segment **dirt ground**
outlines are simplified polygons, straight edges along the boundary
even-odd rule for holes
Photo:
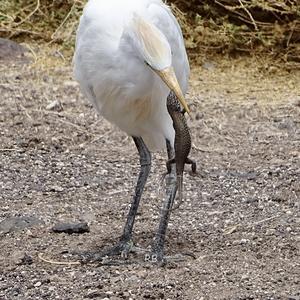
[[[167,255],[193,251],[195,257],[160,268],[144,261],[143,256],[130,256],[126,265],[104,266],[95,264],[85,265],[55,265],[41,260],[38,256],[57,261],[71,261],[70,252],[100,249],[117,241],[124,224],[138,171],[138,157],[132,140],[97,115],[80,93],[78,86],[72,79],[71,68],[56,53],[52,53],[54,64],[50,55],[44,64],[1,62],[0,67],[0,222],[12,217],[33,216],[44,222],[28,229],[0,234],[0,299],[71,299],[240,299],[300,299],[300,259],[299,255],[300,229],[300,71],[286,72],[275,66],[269,67],[260,60],[249,58],[236,60],[204,61],[203,66],[193,68],[188,101],[191,105],[193,118],[189,119],[194,145],[191,157],[197,161],[199,176],[190,176],[188,169],[185,175],[185,200],[180,208],[172,213],[168,233],[166,249]],[[157,227],[162,194],[161,177],[165,170],[166,153],[154,153],[152,172],[143,197],[136,223],[134,240],[141,247],[149,247]],[[90,233],[72,235],[52,233],[51,229],[57,222],[86,222],[90,225]]]

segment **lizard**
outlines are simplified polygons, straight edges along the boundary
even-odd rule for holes
[[[174,209],[179,207],[183,200],[183,195],[182,197],[183,189],[183,176],[184,168],[185,164],[191,164],[192,172],[196,174],[196,162],[188,158],[191,148],[191,138],[190,131],[187,124],[185,116],[184,117],[185,110],[181,110],[181,108],[176,96],[172,91],[167,98],[167,108],[168,112],[172,119],[175,132],[175,136],[174,147],[175,157],[168,160],[166,164],[168,173],[172,172],[171,171],[171,164],[176,163],[176,175],[177,185],[179,196],[179,200],[178,204]]]

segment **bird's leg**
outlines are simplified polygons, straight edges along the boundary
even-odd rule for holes
[[[142,138],[138,137],[132,137],[138,150],[140,158],[140,163],[141,167],[139,175],[131,205],[127,216],[127,220],[123,230],[123,233],[119,240],[118,244],[113,247],[99,253],[95,253],[91,254],[87,257],[85,257],[83,261],[89,262],[90,261],[102,261],[104,257],[111,256],[120,255],[124,258],[126,258],[131,250],[134,250],[132,239],[132,232],[136,215],[142,194],[151,168],[151,154],[144,142]]]
[[[164,256],[164,247],[165,239],[168,223],[170,216],[171,212],[173,211],[173,207],[176,194],[178,188],[176,170],[176,164],[172,162],[172,157],[174,157],[174,150],[171,145],[167,139],[168,164],[167,163],[168,172],[166,180],[166,198],[163,205],[160,218],[159,227],[154,239],[152,246],[151,253],[145,255],[145,260],[154,263],[158,263],[161,267],[168,261],[181,261],[188,257],[196,258],[193,253],[186,253],[178,254],[174,256]],[[192,169],[196,171],[196,165],[194,162],[190,161],[188,162],[192,164]]]
[[[135,143],[139,153],[140,157],[140,162],[141,168],[136,187],[135,192],[131,206],[128,214],[126,223],[123,232],[123,234],[120,239],[120,244],[126,244],[130,243],[132,236],[132,232],[136,214],[137,212],[141,197],[148,177],[150,172],[151,166],[151,154],[144,142],[142,138],[132,137]]]
[[[175,164],[170,164],[171,169],[169,174],[167,175],[166,182],[167,187],[166,188],[166,198],[163,205],[160,218],[159,227],[153,242],[152,247],[151,255],[147,255],[145,259],[154,262],[163,263],[164,257],[164,249],[165,237],[170,216],[170,215],[176,194],[177,189],[176,172],[176,168]],[[174,151],[169,141],[167,141],[167,147],[169,161],[174,155]]]

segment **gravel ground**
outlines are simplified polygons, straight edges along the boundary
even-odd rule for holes
[[[198,161],[198,176],[191,176],[188,169],[185,176],[185,202],[171,216],[165,252],[169,255],[191,251],[197,258],[169,264],[161,268],[146,262],[141,255],[132,255],[124,265],[104,266],[95,264],[83,265],[58,265],[40,260],[39,255],[50,261],[72,261],[71,251],[96,250],[114,243],[122,232],[138,170],[138,158],[132,140],[97,115],[81,95],[77,84],[72,80],[70,67],[53,58],[56,64],[40,66],[28,63],[1,63],[0,94],[0,222],[13,217],[35,217],[36,225],[20,230],[13,226],[9,232],[0,231],[0,299],[203,299],[300,299],[300,262],[299,258],[300,226],[300,89],[299,72],[286,73],[278,67],[269,68],[253,59],[207,62],[202,67],[193,69],[188,99],[193,111],[193,118],[189,120],[194,145],[191,157]],[[155,153],[152,171],[140,208],[135,227],[135,242],[142,247],[149,247],[157,227],[162,193],[161,175],[165,172],[166,153]],[[58,222],[88,222],[91,232],[73,235],[53,233],[50,229]]]

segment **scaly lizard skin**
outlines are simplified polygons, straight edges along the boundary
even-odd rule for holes
[[[183,176],[184,168],[185,164],[192,164],[192,172],[196,174],[196,163],[192,160],[188,158],[191,148],[191,137],[189,129],[184,115],[185,111],[181,111],[181,108],[176,96],[172,91],[167,98],[167,108],[170,115],[173,121],[173,125],[175,132],[175,141],[174,143],[175,157],[171,159],[167,162],[167,169],[169,174],[171,171],[171,164],[174,163],[176,164],[176,169],[177,185],[179,196],[179,200],[178,205],[174,208],[178,208],[182,202],[183,182]]]

